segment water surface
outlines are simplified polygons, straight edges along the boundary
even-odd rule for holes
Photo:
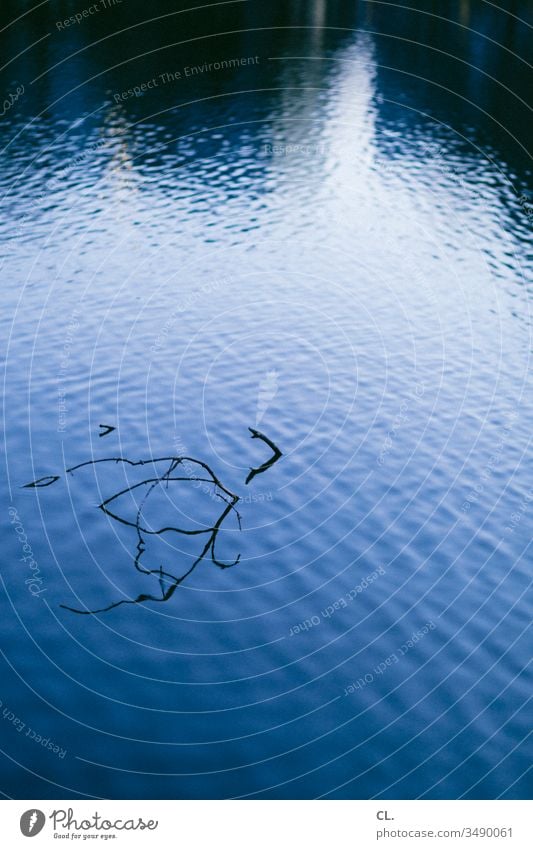
[[[5,421],[7,492],[3,543],[2,792],[14,798],[527,798],[530,794],[530,587],[532,490],[530,444],[531,259],[530,2],[509,3],[507,14],[481,1],[411,6],[365,2],[236,2],[190,11],[176,3],[141,4],[130,0],[70,26],[56,26],[78,9],[62,1],[45,4],[15,21],[25,4],[3,3],[3,92],[25,91],[1,119],[2,329],[6,342]],[[202,459],[239,501],[241,524],[230,514],[217,537],[217,556],[239,564],[223,571],[206,558],[167,602],[124,605],[99,616],[75,615],[60,605],[90,610],[159,590],[158,579],[134,570],[135,531],[97,509],[102,500],[144,479],[121,464],[95,464],[67,477],[63,470],[89,460],[175,456]],[[221,500],[189,479],[159,492],[151,520],[208,528],[221,513]],[[198,554],[197,537],[150,536],[144,562],[173,566],[180,575]],[[256,427],[279,447],[284,457],[245,485],[248,471],[269,459],[269,447],[250,436]],[[22,485],[47,475],[62,476],[52,486],[24,489]],[[101,438],[101,424],[116,428]]]

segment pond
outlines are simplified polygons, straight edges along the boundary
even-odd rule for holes
[[[180,3],[109,2],[84,15],[84,3],[25,4],[2,3],[2,92],[2,329],[5,342],[5,499],[2,580],[2,791],[13,798],[529,798],[530,660],[531,422],[531,124],[527,104],[532,54],[527,2],[508,3],[506,13],[482,1],[410,4],[281,0],[219,3],[190,10]]]

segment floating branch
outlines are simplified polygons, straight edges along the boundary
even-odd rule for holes
[[[239,526],[241,529],[241,517],[236,507],[239,497],[225,488],[207,464],[189,457],[167,457],[144,461],[132,461],[125,458],[108,458],[104,460],[89,461],[67,469],[67,473],[72,474],[82,467],[103,462],[119,463],[123,462],[133,466],[169,462],[168,468],[162,475],[149,478],[117,492],[99,505],[100,509],[113,519],[123,524],[134,528],[137,536],[137,543],[134,564],[135,569],[143,574],[157,576],[161,594],[142,593],[133,599],[122,599],[102,608],[91,610],[82,610],[65,605],[61,607],[75,613],[83,615],[92,615],[109,611],[124,604],[136,604],[148,601],[163,602],[170,599],[178,587],[194,570],[208,556],[212,563],[222,569],[230,568],[240,562],[240,555],[232,562],[226,563],[219,560],[215,554],[215,543],[222,524],[232,510],[236,513]],[[217,497],[226,504],[214,525],[206,529],[190,530],[168,525],[152,531],[144,526],[143,509],[150,495],[160,486],[167,487],[169,482],[181,481],[208,482],[215,487]],[[199,555],[183,575],[178,576],[163,570],[162,565],[153,569],[147,569],[140,563],[145,550],[145,535],[158,535],[169,531],[189,535],[205,535],[207,538]],[[149,487],[138,507],[134,522],[120,515],[120,511],[114,507],[115,512],[108,507],[113,503],[142,486]],[[172,475],[183,461],[199,465],[207,474],[197,475]]]
[[[46,487],[50,485],[60,479],[60,476],[51,475],[53,476],[46,476],[23,486],[22,488],[29,488]]]
[[[104,430],[99,433],[99,437],[104,437],[115,430],[116,428],[112,426],[109,426],[104,424],[100,424],[99,427]]]
[[[272,457],[260,466],[256,468],[251,468],[250,472],[247,477],[245,483],[248,484],[256,475],[264,472],[269,468],[282,456],[282,452],[278,448],[270,439],[260,432],[252,428],[248,428],[252,435],[253,440],[257,438],[262,440],[270,447],[273,452]]]
[[[140,574],[157,577],[160,594],[143,593],[132,599],[123,598],[104,607],[92,610],[61,605],[62,608],[81,615],[92,615],[106,612],[125,604],[137,604],[149,601],[158,602],[168,601],[176,590],[203,560],[209,560],[220,569],[227,569],[240,563],[240,553],[233,562],[220,561],[216,555],[216,544],[219,532],[230,513],[235,512],[239,529],[242,529],[240,512],[235,508],[240,498],[224,486],[209,466],[202,461],[186,456],[172,456],[145,460],[133,460],[123,457],[113,457],[83,462],[66,469],[66,475],[73,475],[80,469],[102,463],[123,464],[133,467],[151,466],[152,474],[141,481],[120,490],[107,498],[98,506],[108,517],[135,530],[136,544],[134,555],[134,567]],[[212,485],[214,496],[221,502],[221,512],[217,519],[210,527],[189,529],[163,523],[156,529],[151,528],[143,512],[150,497],[161,487],[168,490],[169,484],[195,482]],[[147,568],[141,561],[146,551],[146,537],[161,535],[170,531],[191,537],[198,537],[203,544],[197,557],[183,575],[176,575],[163,569],[163,565],[158,563],[157,568]],[[273,455],[259,467],[251,469],[246,479],[246,485],[257,475],[265,471],[281,457],[282,453],[272,441],[255,429],[249,428],[252,438],[261,440],[271,448]],[[46,487],[60,479],[58,475],[51,475],[26,484],[24,488]],[[146,490],[131,517],[128,510],[134,502],[126,496],[140,491],[142,486]],[[106,430],[98,435],[105,436],[116,428],[106,425],[99,426]],[[165,464],[164,473],[157,475],[156,464]],[[190,474],[192,463],[198,468],[198,474]]]

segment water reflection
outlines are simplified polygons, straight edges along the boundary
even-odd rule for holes
[[[5,530],[3,583],[9,600],[0,628],[6,656],[25,682],[6,668],[4,701],[69,752],[64,766],[8,732],[5,750],[33,771],[8,766],[8,794],[25,798],[104,795],[126,797],[527,797],[527,664],[529,512],[530,357],[531,123],[526,118],[529,3],[515,3],[503,11],[484,2],[412,3],[252,0],[187,11],[185,4],[127,2],[62,29],[56,23],[74,13],[70,1],[40,4],[0,33],[7,64],[1,76],[4,94],[25,87],[0,124],[4,158],[0,227],[4,280],[1,317],[6,340],[6,455],[9,488],[24,536]],[[231,563],[241,554],[238,569],[195,569],[168,604],[144,603],[99,617],[73,616],[57,608],[68,598],[77,609],[96,610],[115,598],[137,599],[144,578],[164,594],[185,572],[163,567],[171,555],[161,533],[150,538],[150,576],[131,568],[133,527],[95,508],[129,487],[119,464],[94,462],[102,452],[124,458],[202,458],[230,494],[251,490],[227,516],[217,533],[218,563]],[[211,536],[226,501],[181,497],[183,480],[162,489],[166,465],[144,507],[181,511]],[[285,454],[272,470],[266,455],[257,460],[258,441],[241,438],[253,423]],[[20,539],[27,539],[40,570],[38,593],[28,592]],[[64,487],[49,473],[90,463]],[[178,545],[192,565],[199,552],[184,534]],[[6,0],[0,13],[6,26],[21,4]]]

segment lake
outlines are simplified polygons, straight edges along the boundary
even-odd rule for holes
[[[333,0],[238,0],[188,9],[183,3],[110,2],[93,6],[54,1],[34,7],[8,0],[2,4],[1,238],[5,456],[1,634],[2,793],[12,798],[521,799],[531,796],[531,425],[531,232],[533,217],[531,145],[531,3],[509,1],[506,12],[480,1],[398,4]]]

